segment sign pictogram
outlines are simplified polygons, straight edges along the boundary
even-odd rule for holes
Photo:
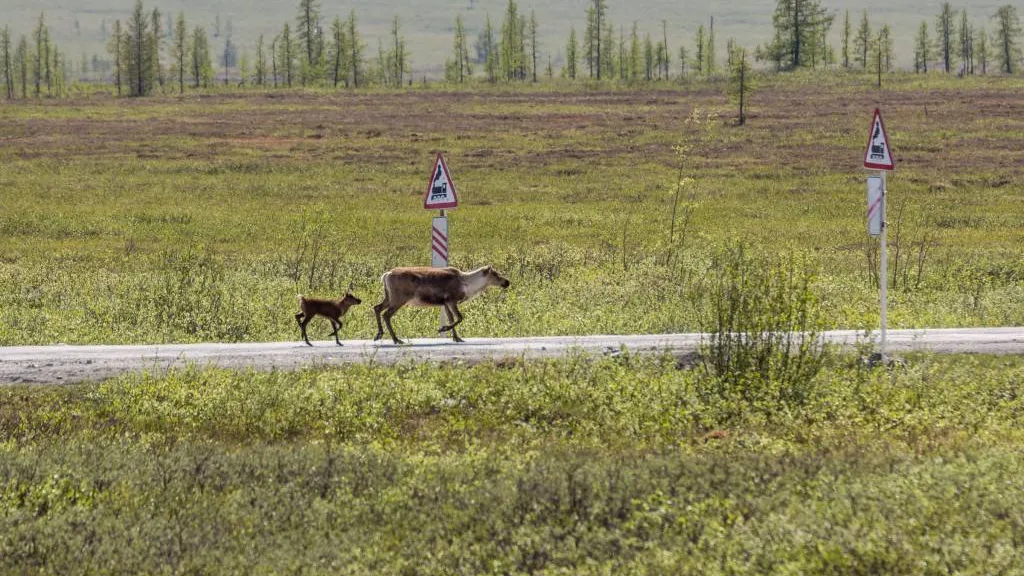
[[[864,167],[869,168],[889,171],[894,170],[894,162],[887,136],[879,109],[876,108],[869,133],[867,147],[865,152]]]
[[[436,161],[424,198],[424,209],[444,209],[457,207],[458,201],[455,186],[442,155],[438,153]]]

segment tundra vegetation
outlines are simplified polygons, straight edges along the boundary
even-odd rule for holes
[[[349,283],[363,300],[377,298],[382,270],[429,261],[429,216],[421,202],[436,151],[445,151],[463,205],[451,212],[451,264],[466,269],[493,263],[513,284],[466,304],[465,334],[490,336],[703,330],[711,334],[699,358],[640,358],[624,353],[533,362],[505,358],[477,365],[369,365],[264,373],[202,369],[136,374],[85,386],[0,388],[0,572],[701,573],[1009,573],[1022,571],[1024,473],[1021,446],[1024,361],[1020,357],[912,356],[902,368],[868,369],[854,355],[770,337],[778,329],[871,328],[877,324],[877,247],[866,235],[863,154],[873,107],[882,107],[898,167],[889,180],[891,326],[899,327],[1024,324],[1024,175],[1019,144],[1024,128],[1024,85],[1019,78],[891,74],[879,91],[867,73],[825,74],[760,75],[742,127],[731,121],[724,80],[629,89],[608,84],[590,90],[559,82],[541,87],[325,91],[208,91],[175,97],[18,100],[0,107],[0,344],[295,340],[295,294],[341,294]],[[345,317],[342,338],[369,338],[377,327],[370,307],[356,306]],[[402,315],[402,334],[415,340],[436,333],[437,310]],[[737,330],[763,338],[735,340]]]

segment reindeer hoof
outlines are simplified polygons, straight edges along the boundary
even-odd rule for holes
[[[307,341],[306,343],[309,347],[313,347],[312,343],[311,343]]]

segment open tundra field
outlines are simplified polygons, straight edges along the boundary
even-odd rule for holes
[[[477,363],[366,363],[263,372],[205,367],[155,368],[85,385],[0,387],[0,573],[92,574],[1010,574],[1024,572],[1024,356],[907,354],[900,364],[871,368],[855,354],[770,336],[777,327],[868,329],[877,326],[876,245],[866,236],[864,149],[873,108],[881,107],[898,164],[890,179],[891,325],[901,327],[1024,325],[1024,81],[890,77],[881,93],[860,76],[762,78],[747,126],[734,127],[722,85],[708,84],[638,91],[549,87],[532,93],[496,90],[270,94],[245,92],[131,100],[93,99],[0,105],[0,345],[294,340],[299,349],[296,294],[341,295],[352,281],[363,304],[352,308],[340,337],[365,340],[377,332],[370,308],[380,298],[379,275],[392,265],[429,263],[429,217],[421,202],[436,152],[445,152],[462,204],[450,214],[454,265],[494,264],[513,284],[463,305],[462,337],[718,331],[696,354],[507,358]],[[434,336],[438,313],[405,309],[394,318],[403,338]],[[328,337],[322,318],[309,325],[311,339]],[[729,339],[733,330],[751,330],[758,338]]]
[[[866,171],[861,168],[873,108],[881,107],[898,164],[889,181],[891,325],[896,328],[1024,325],[1024,161],[1024,83],[1019,79],[886,79],[889,88],[879,93],[862,77],[793,76],[763,80],[746,127],[733,127],[722,86],[705,84],[644,91],[417,91],[397,93],[233,93],[135,100],[91,99],[0,106],[0,345],[284,340],[298,338],[296,294],[339,296],[351,281],[364,304],[349,311],[342,338],[367,338],[377,332],[371,308],[382,295],[378,277],[391,266],[430,264],[430,216],[421,204],[436,152],[444,151],[462,202],[450,217],[452,264],[467,268],[491,263],[513,282],[510,291],[490,293],[466,306],[465,336],[688,332],[706,327],[709,285],[719,278],[723,259],[743,246],[744,257],[806,272],[828,328],[877,327],[877,243],[866,235]],[[437,314],[403,309],[394,322],[407,336],[429,335]],[[326,337],[326,321],[310,324],[311,337]]]

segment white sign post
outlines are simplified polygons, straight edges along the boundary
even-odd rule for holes
[[[868,177],[868,229],[871,236],[880,236],[880,322],[881,326],[880,349],[881,363],[886,363],[887,304],[887,228],[885,218],[886,172],[894,169],[894,163],[881,115],[880,110],[876,108],[869,132],[863,167],[880,170],[878,177]]]
[[[439,215],[432,220],[431,246],[431,266],[435,268],[447,267],[449,263],[448,219],[445,209],[457,207],[458,201],[454,182],[451,177],[442,154],[438,153],[424,197],[424,208],[430,210],[439,208]],[[452,321],[443,306],[440,313],[440,328],[447,325]]]

